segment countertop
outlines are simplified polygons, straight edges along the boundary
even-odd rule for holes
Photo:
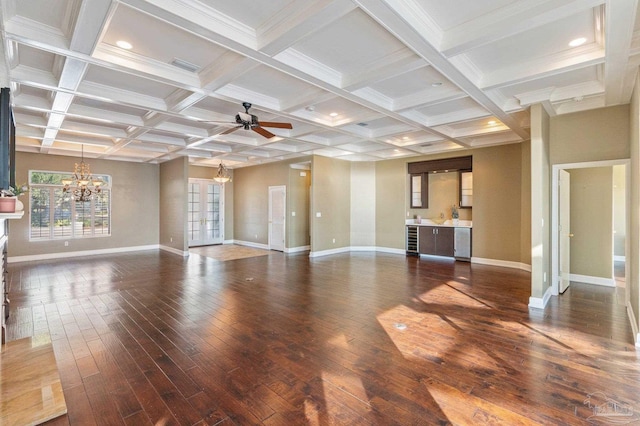
[[[447,227],[451,227],[472,228],[472,221],[468,220],[459,220],[455,225],[452,219],[445,220],[442,222],[438,221],[434,221],[430,219],[422,219],[419,224],[416,219],[407,219],[405,222],[406,225],[417,226],[426,226]]]

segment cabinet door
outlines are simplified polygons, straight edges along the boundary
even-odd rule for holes
[[[428,175],[423,173],[419,174],[410,174],[410,208],[428,208]]]
[[[459,193],[460,197],[459,204],[460,208],[471,208],[473,204],[473,173],[470,171],[461,171],[459,174]]]
[[[419,229],[419,253],[422,254],[432,254],[432,255],[436,253],[436,236],[435,232],[436,228],[428,226],[420,226]]]
[[[454,228],[448,227],[437,227],[436,230],[436,247],[435,254],[441,256],[454,256]]]

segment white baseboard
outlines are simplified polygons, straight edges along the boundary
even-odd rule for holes
[[[624,256],[614,256],[613,260],[615,261],[619,261],[624,262],[626,261],[626,257]]]
[[[531,308],[538,309],[545,309],[546,306],[552,294],[552,290],[551,287],[548,287],[544,294],[542,298],[532,297],[529,298],[529,305],[527,305]]]
[[[379,251],[377,247],[375,246],[352,246],[348,247],[350,251],[355,251],[374,252]],[[403,253],[404,255],[404,250]]]
[[[375,247],[375,251],[378,252],[384,253],[395,254],[406,256],[406,251],[407,250],[384,247]]]
[[[339,248],[327,250],[317,251],[311,251],[309,255],[311,258],[324,256],[343,253],[347,253],[351,251],[349,247],[343,247]]]
[[[65,252],[49,253],[36,255],[12,256],[7,258],[7,263],[14,263],[30,261],[48,260],[53,259],[77,257],[106,254],[124,253],[137,251],[154,250],[160,248],[156,243],[155,245],[135,246],[93,250],[75,251]]]
[[[178,249],[163,245],[160,245],[159,249],[184,257],[188,257],[189,255],[189,251],[183,251]]]
[[[628,317],[631,325],[635,343],[636,347],[640,348],[640,334],[637,320],[632,308],[630,301],[627,301],[626,306]]]
[[[266,244],[257,243],[253,242],[238,240],[233,240],[233,244],[244,246],[269,250],[269,246]]]
[[[223,244],[222,242],[223,245],[234,244],[234,240],[233,239],[231,240],[223,240]]]
[[[570,281],[573,281],[583,283],[603,286],[610,287],[616,287],[615,279],[611,278],[598,277],[581,275],[577,274],[570,274],[569,277]]]
[[[306,246],[302,246],[289,248],[285,248],[284,252],[287,253],[297,253],[301,252],[310,251],[311,247],[308,245]]]
[[[471,263],[474,263],[487,265],[503,267],[518,269],[526,271],[531,272],[531,265],[519,262],[508,261],[493,259],[474,257],[471,258]]]
[[[334,249],[324,250],[314,252],[310,252],[309,257],[318,257],[336,254],[354,252],[376,252],[394,254],[406,256],[406,250],[385,247],[367,246],[350,246],[348,247],[343,247]]]

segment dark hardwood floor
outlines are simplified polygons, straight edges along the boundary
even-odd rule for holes
[[[528,310],[530,274],[522,271],[467,263],[382,254],[359,253],[313,258],[272,252],[266,256],[223,262],[195,255],[187,259],[160,251],[9,265],[11,308],[9,340],[50,332],[69,413],[49,423],[57,425],[194,425],[239,424],[291,425],[576,424],[605,424],[613,419],[640,423],[640,362],[619,290],[573,283],[565,295],[552,299],[546,311]]]

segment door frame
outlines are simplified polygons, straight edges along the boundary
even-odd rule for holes
[[[631,176],[630,169],[631,163],[629,159],[621,159],[617,160],[610,160],[575,163],[556,164],[552,165],[551,225],[551,287],[552,295],[559,296],[559,243],[558,239],[559,223],[559,170],[566,170],[583,168],[610,167],[618,165],[625,165],[625,241],[625,257],[628,257],[630,252],[630,240],[629,236],[630,224],[630,186]],[[629,265],[629,260],[625,260],[625,278],[628,283],[630,270]],[[625,304],[629,304],[630,298],[630,291],[625,291]]]
[[[558,172],[559,183],[558,187],[559,193],[559,201],[558,206],[559,210],[558,219],[558,231],[557,235],[559,247],[558,264],[559,265],[558,274],[559,292],[563,293],[570,287],[570,258],[571,236],[570,219],[571,207],[570,196],[571,174],[565,169],[559,169]],[[568,198],[568,206],[563,207],[567,200],[564,198]],[[566,221],[567,229],[562,228]],[[562,266],[567,266],[566,271]],[[566,251],[567,256],[564,256]]]

